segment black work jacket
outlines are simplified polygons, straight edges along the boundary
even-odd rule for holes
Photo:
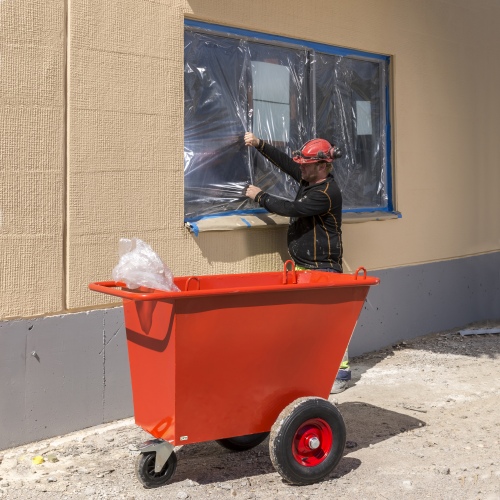
[[[299,182],[299,189],[294,201],[287,200],[262,192],[258,194],[255,200],[270,212],[290,217],[287,240],[290,256],[297,265],[311,269],[331,269],[342,273],[342,242],[341,229],[342,207],[342,196],[339,188],[331,174],[322,182],[310,185],[301,179],[301,171],[299,165],[288,156],[271,145],[264,143],[262,147],[257,150],[276,166]]]

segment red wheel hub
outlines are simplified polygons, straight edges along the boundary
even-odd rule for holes
[[[313,467],[323,462],[331,451],[333,442],[333,434],[330,426],[323,419],[317,418],[306,420],[298,429],[294,436],[292,444],[292,453],[296,461],[301,465],[308,467]]]

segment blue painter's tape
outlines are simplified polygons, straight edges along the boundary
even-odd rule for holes
[[[187,223],[189,227],[196,237],[199,235],[199,228],[197,224],[193,222],[188,222],[190,223]]]
[[[226,26],[185,19],[185,26],[210,30],[221,33],[225,33],[249,38],[253,38],[284,43],[298,46],[299,47],[308,47],[323,53],[328,53],[341,56],[355,56],[362,57],[366,59],[371,59],[387,61],[390,59],[387,55],[372,53],[323,44],[304,40],[300,40],[282,36]]]
[[[266,209],[261,208],[259,209],[240,210],[217,213],[189,218],[187,218],[183,221],[186,223],[190,223],[202,220],[214,218],[225,217],[233,215],[248,215],[264,213],[269,213]]]
[[[249,227],[251,227],[251,225],[246,219],[242,217],[241,220]]]

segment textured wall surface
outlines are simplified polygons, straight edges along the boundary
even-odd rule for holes
[[[64,308],[63,294],[64,272],[63,254],[64,244],[65,140],[65,9],[63,0],[49,0],[41,2],[26,2],[7,0],[0,2],[0,316],[28,316],[45,312],[60,311]]]
[[[316,1],[313,6],[303,2],[262,2],[182,0],[79,0],[32,2],[4,0],[0,3],[2,74],[0,81],[0,266],[0,318],[28,317],[86,308],[107,302],[104,298],[87,290],[87,282],[109,278],[117,260],[118,238],[137,236],[150,244],[177,275],[261,271],[279,268],[286,253],[284,228],[207,233],[196,238],[183,227],[183,29],[184,17],[391,55],[396,208],[403,213],[402,219],[344,225],[345,266],[348,271],[363,265],[370,269],[383,269],[491,252],[500,249],[499,198],[496,192],[500,184],[498,126],[500,110],[500,35],[496,25],[500,12],[500,4],[491,0],[442,0]],[[328,29],[317,29],[319,16]]]
[[[103,299],[86,291],[86,284],[99,278],[110,278],[111,270],[118,261],[117,251],[119,238],[137,236],[151,244],[167,263],[175,264],[185,258],[186,252],[178,253],[186,236],[183,226],[183,14],[175,2],[75,0],[71,2],[70,17],[69,161],[68,180],[69,199],[68,210],[68,307],[83,306]]]

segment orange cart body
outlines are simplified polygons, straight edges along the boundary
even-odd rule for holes
[[[127,290],[124,283],[110,282],[93,283],[88,286],[93,290],[121,297],[123,301],[134,407],[135,422],[147,432],[176,446],[269,431],[282,410],[293,401],[304,396],[328,397],[333,383],[370,286],[378,284],[379,280],[358,271],[354,275],[321,272],[286,270],[281,272],[181,277],[174,279],[181,292],[167,292],[149,289]]]

